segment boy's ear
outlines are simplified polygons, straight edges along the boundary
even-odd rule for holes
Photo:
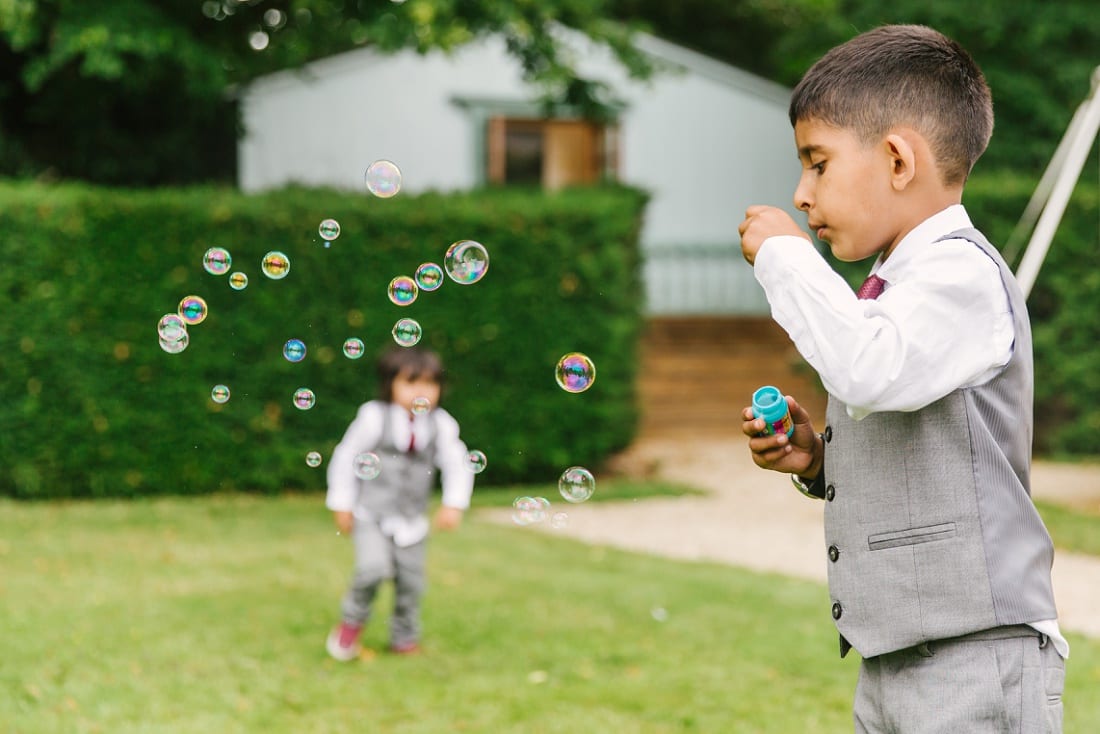
[[[894,132],[887,135],[883,143],[891,167],[890,176],[891,185],[897,191],[902,191],[909,185],[916,173],[917,152],[913,144],[905,134]]]

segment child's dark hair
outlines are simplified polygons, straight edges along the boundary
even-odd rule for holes
[[[918,25],[887,25],[868,31],[827,52],[805,75],[792,93],[789,114],[792,126],[799,121],[816,120],[854,132],[865,144],[877,143],[896,125],[909,125],[927,139],[945,185],[962,185],[987,145],[994,127],[991,94],[978,65],[960,45],[931,28]]]
[[[392,389],[395,378],[403,372],[411,380],[427,378],[442,385],[444,372],[442,361],[438,354],[433,351],[416,347],[404,347],[400,348],[392,348],[382,354],[377,363],[378,389],[379,398],[386,402],[392,402],[393,398]]]

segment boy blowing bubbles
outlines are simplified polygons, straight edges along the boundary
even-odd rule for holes
[[[839,631],[842,657],[853,647],[863,656],[853,709],[856,732],[1061,732],[1066,643],[1059,630],[1050,577],[1054,548],[1029,496],[1033,379],[1030,329],[1023,295],[1000,255],[973,226],[960,201],[967,176],[989,141],[993,124],[991,95],[979,68],[960,45],[923,26],[886,26],[869,31],[830,51],[810,69],[793,92],[790,113],[802,174],[793,199],[813,230],[842,261],[878,256],[858,295],[831,269],[796,222],[778,207],[750,206],[741,225],[742,251],[766,293],[775,318],[819,375],[829,394],[825,431],[817,434],[806,411],[789,396],[793,435],[761,436],[764,421],[743,410],[743,430],[757,466],[790,474],[802,492],[824,500],[831,615]]]

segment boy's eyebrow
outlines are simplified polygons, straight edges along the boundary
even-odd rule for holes
[[[809,157],[813,153],[819,152],[825,149],[821,146],[816,144],[811,144],[800,147],[798,150],[798,155],[800,159]]]

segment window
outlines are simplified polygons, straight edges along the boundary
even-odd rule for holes
[[[606,174],[613,176],[616,168],[614,128],[583,120],[516,118],[497,116],[488,119],[488,181],[499,184],[532,184],[554,189],[569,185],[597,182]]]

